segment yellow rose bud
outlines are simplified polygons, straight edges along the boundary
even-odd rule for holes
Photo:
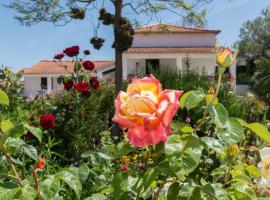
[[[237,154],[238,150],[238,145],[237,144],[233,144],[233,146],[232,144],[229,150],[229,155],[231,156],[235,156]]]
[[[219,66],[224,67],[229,67],[233,64],[235,60],[237,55],[237,50],[233,55],[230,48],[220,47],[217,49],[216,58],[216,62]]]

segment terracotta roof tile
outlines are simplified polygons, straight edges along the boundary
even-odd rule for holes
[[[41,61],[29,68],[24,68],[20,71],[23,75],[30,74],[68,74],[73,73],[74,62],[70,61],[62,61],[62,65],[58,62],[46,60],[43,60]],[[93,61],[95,65],[95,69],[99,69],[105,67],[109,67],[113,65],[114,65],[114,61]],[[63,67],[63,65],[65,66],[67,67]]]
[[[193,47],[185,48],[180,47],[172,48],[139,48],[133,47],[135,48],[130,48],[126,51],[123,53],[214,53],[215,51],[215,47]]]
[[[139,27],[135,29],[135,33],[139,34],[142,33],[142,34],[145,33],[214,33],[216,34],[220,33],[220,30],[212,30],[203,28],[191,27],[186,27],[177,25],[165,24],[159,23],[161,24],[156,24]]]

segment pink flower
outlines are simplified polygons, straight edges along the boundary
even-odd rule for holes
[[[178,98],[182,95],[183,91],[171,90],[162,90],[160,82],[152,75],[141,79],[133,79],[132,83],[128,85],[127,92],[120,91],[115,101],[115,106],[116,112],[113,121],[118,123],[123,130],[128,129],[127,133],[127,137],[130,143],[136,146],[140,147],[157,144],[161,142],[166,142],[171,131],[169,127],[175,114],[179,107],[179,103]]]

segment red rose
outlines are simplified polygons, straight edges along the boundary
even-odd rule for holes
[[[68,80],[65,84],[64,82],[64,88],[65,90],[69,90],[73,87],[74,83],[72,80]]]
[[[46,164],[45,163],[45,159],[46,158],[42,157],[37,158],[40,160],[36,163],[36,168],[40,168],[41,169],[45,168]]]
[[[41,116],[40,121],[40,125],[45,129],[49,129],[55,126],[55,119],[53,114],[43,114],[45,115]]]
[[[31,138],[33,137],[33,135],[31,131],[27,131],[26,136],[26,137]]]
[[[67,48],[62,52],[65,54],[70,57],[73,57],[78,55],[79,54],[79,50],[80,50],[79,46],[73,46],[68,48]]]
[[[91,86],[96,90],[100,87],[100,84],[98,80],[97,81],[97,77],[91,77],[90,82]]]
[[[90,55],[90,51],[89,50],[85,50],[83,51],[85,55]]]
[[[129,168],[128,165],[123,165],[122,168],[123,171],[128,171]]]
[[[61,59],[64,57],[64,54],[56,54],[54,57],[54,59],[60,60]]]
[[[80,82],[75,85],[75,89],[79,92],[86,93],[88,93],[90,89],[89,86],[89,84],[85,82]]]
[[[89,61],[85,61],[84,60],[83,65],[86,70],[93,70],[95,68],[95,64],[93,62]]]

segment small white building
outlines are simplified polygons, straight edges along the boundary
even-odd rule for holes
[[[74,66],[74,62],[70,61],[66,61],[58,62],[46,60],[43,60],[29,68],[25,68],[21,70],[22,77],[24,82],[24,96],[36,96],[40,91],[44,91],[48,92],[59,87],[59,84],[57,80],[59,76],[65,75],[67,76],[73,73]],[[114,61],[93,61],[95,65],[95,69],[93,75],[99,77],[97,79],[106,78],[107,74],[110,74],[113,69],[113,72],[115,67],[114,65]]]
[[[199,28],[192,28],[175,25],[163,24],[156,24],[145,26],[135,29],[134,41],[132,47],[123,53],[123,79],[127,79],[127,77],[134,75],[144,75],[149,73],[149,67],[156,69],[160,69],[162,67],[166,67],[180,73],[184,73],[188,70],[192,71],[196,71],[200,74],[204,73],[210,76],[215,74],[216,66],[215,56],[216,36],[221,31]],[[235,67],[230,68],[232,76],[235,77]]]
[[[204,73],[205,75],[212,76],[216,73],[217,68],[215,56],[216,36],[221,31],[199,28],[194,28],[165,24],[155,24],[153,25],[145,26],[135,29],[134,41],[131,48],[124,52],[122,60],[123,66],[123,79],[125,80],[135,75],[143,76],[150,73],[151,68],[158,70],[164,67],[173,70],[177,73],[184,73],[189,70],[194,71],[200,74]],[[25,86],[24,94],[27,96],[31,94],[35,96],[39,90],[50,91],[58,87],[57,78],[62,75],[67,75],[73,73],[73,69],[74,63],[70,61],[63,61],[62,64],[66,66],[66,68],[53,61],[47,61],[45,60],[38,63],[29,68],[24,68],[22,71],[22,75],[24,80]],[[99,79],[107,79],[114,80],[115,65],[114,61],[94,61],[95,65],[96,65],[95,74]],[[236,69],[235,65],[229,68],[231,75],[235,78],[236,76]]]

